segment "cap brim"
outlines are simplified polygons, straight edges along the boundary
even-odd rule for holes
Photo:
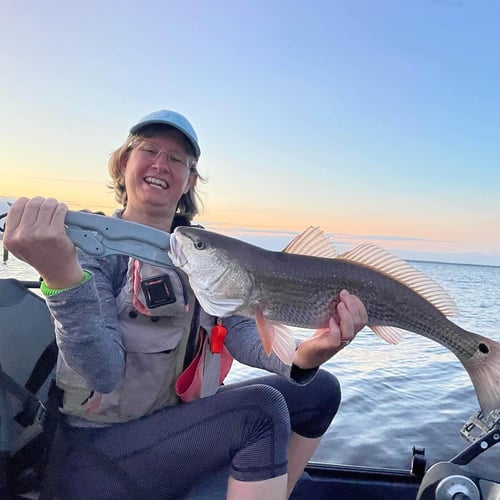
[[[196,158],[197,160],[200,156],[201,152],[196,140],[185,130],[169,120],[154,119],[141,122],[137,124],[130,129],[130,134],[136,134],[141,129],[146,126],[150,125],[159,124],[168,125],[174,128],[180,132],[188,139],[194,150]]]

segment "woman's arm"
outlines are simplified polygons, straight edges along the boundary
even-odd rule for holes
[[[238,361],[246,365],[267,370],[271,372],[289,376],[290,371],[290,367],[286,366],[273,352],[269,357],[265,351],[262,342],[259,336],[255,321],[252,319],[241,316],[231,316],[223,319],[223,324],[228,331],[225,344],[232,356]]]
[[[123,374],[125,358],[115,299],[116,282],[119,278],[118,273],[123,257],[118,256],[96,259],[85,255],[79,252],[80,262],[83,269],[90,271],[91,275],[89,280],[71,289],[46,298],[48,307],[55,321],[56,340],[61,354],[67,365],[85,380],[91,389],[105,393],[111,392],[122,378]]]

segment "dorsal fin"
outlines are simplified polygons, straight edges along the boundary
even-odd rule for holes
[[[385,274],[409,287],[431,303],[446,316],[452,316],[458,314],[457,306],[445,290],[437,283],[429,277],[409,264],[405,261],[391,254],[385,250],[373,244],[365,243],[339,256],[338,259],[346,260],[365,265]]]
[[[284,248],[283,252],[325,258],[337,258],[337,252],[333,243],[329,237],[325,235],[324,231],[318,227],[311,226],[297,236]]]

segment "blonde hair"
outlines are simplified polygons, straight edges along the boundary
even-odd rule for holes
[[[134,134],[130,134],[124,144],[111,154],[108,163],[108,169],[111,179],[109,186],[114,192],[115,200],[125,208],[127,204],[127,194],[122,166],[128,159],[133,143],[139,139],[148,139],[160,136],[174,136],[182,142],[186,152],[196,158],[195,152],[191,143],[185,135],[175,128],[171,126],[163,124],[154,124],[144,126]],[[190,222],[199,213],[202,203],[195,185],[187,193],[182,195],[177,205],[176,211],[176,215],[183,216]],[[205,182],[197,170],[197,160],[195,160],[191,168],[191,174],[195,174],[199,181]]]

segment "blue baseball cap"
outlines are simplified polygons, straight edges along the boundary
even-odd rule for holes
[[[138,123],[133,126],[130,130],[130,134],[136,134],[143,126],[154,124],[164,124],[169,125],[177,129],[187,137],[192,145],[195,153],[196,159],[198,159],[201,153],[196,132],[188,120],[182,115],[174,111],[166,110],[161,110],[149,114],[140,119]]]

